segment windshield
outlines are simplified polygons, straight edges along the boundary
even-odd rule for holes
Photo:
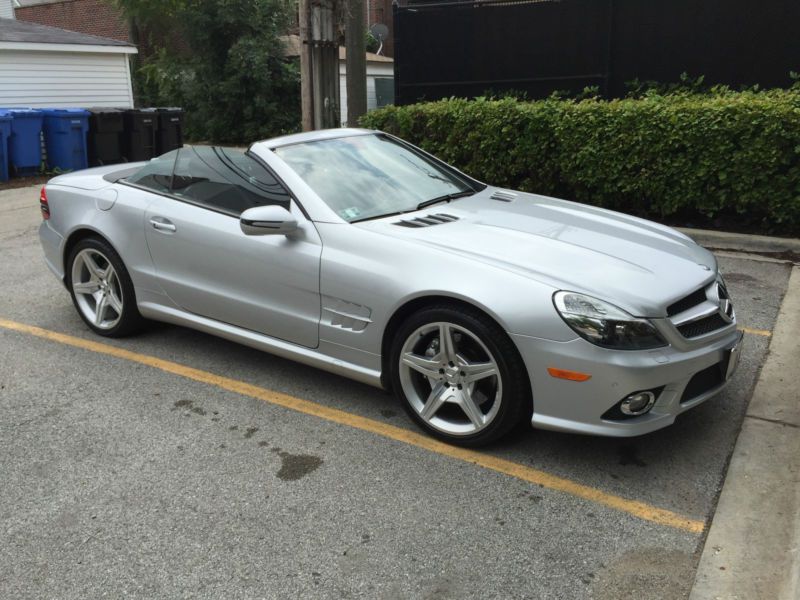
[[[359,135],[297,144],[276,148],[275,152],[343,219],[350,222],[416,210],[420,204],[438,198],[445,200],[452,195],[466,195],[475,191],[468,183],[430,160],[383,135]]]

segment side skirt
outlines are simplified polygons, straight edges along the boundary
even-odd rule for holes
[[[355,380],[375,387],[382,388],[380,372],[338,359],[322,353],[318,350],[304,347],[241,328],[165,306],[148,302],[139,302],[138,307],[143,317],[186,327],[207,333],[291,360]]]

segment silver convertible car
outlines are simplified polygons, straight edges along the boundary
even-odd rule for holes
[[[146,318],[190,327],[393,391],[414,421],[434,436],[461,445],[487,444],[525,422],[539,428],[611,436],[637,436],[667,426],[680,414],[720,392],[736,369],[741,341],[731,301],[713,255],[674,229],[622,214],[552,198],[501,189],[481,183],[400,139],[374,130],[340,129],[293,135],[254,143],[246,152],[220,147],[185,147],[143,163],[102,167],[54,177],[42,190],[40,237],[49,269],[65,284],[83,321],[100,336],[122,336],[135,332]]]

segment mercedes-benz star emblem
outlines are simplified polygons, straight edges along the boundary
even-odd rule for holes
[[[713,298],[708,299],[719,304],[719,309],[718,313],[725,323],[733,323],[733,312],[730,299],[727,297],[727,293],[724,292],[724,289],[718,282],[712,289]]]

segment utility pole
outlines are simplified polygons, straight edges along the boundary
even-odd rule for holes
[[[301,106],[303,131],[340,127],[338,50],[335,0],[299,0],[299,28],[301,47]]]
[[[359,118],[367,112],[366,71],[366,32],[364,12],[364,0],[346,0],[345,40],[346,52],[346,80],[347,102],[347,125],[352,127],[358,125]]]
[[[299,20],[300,56],[301,101],[302,131],[309,131],[313,129],[313,108],[312,89],[310,72],[310,57],[309,32],[310,12],[309,8],[310,0],[299,0]]]

